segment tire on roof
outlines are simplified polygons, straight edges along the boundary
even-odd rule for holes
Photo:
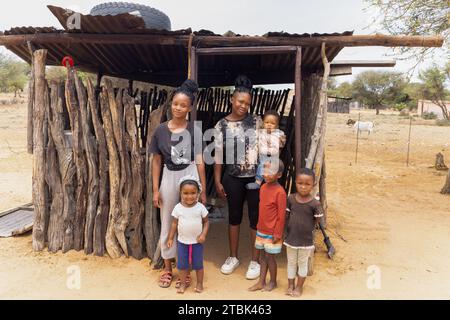
[[[169,18],[166,14],[161,11],[151,7],[144,5],[132,3],[124,2],[111,2],[99,4],[93,7],[90,12],[91,15],[99,15],[103,16],[110,15],[115,15],[125,13],[131,13],[138,12],[137,16],[142,17],[145,23],[146,28],[152,29],[165,30],[171,30],[171,22]]]

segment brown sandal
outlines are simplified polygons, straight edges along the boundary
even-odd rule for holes
[[[168,271],[163,271],[165,272],[162,272],[159,280],[158,285],[163,288],[167,288],[171,285],[173,277],[172,272]]]
[[[187,274],[185,284],[186,288],[188,288],[190,286],[191,282],[191,278],[190,274]],[[175,288],[177,288],[178,289],[181,285],[181,279],[179,276],[176,282]]]

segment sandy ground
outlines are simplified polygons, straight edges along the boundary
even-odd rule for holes
[[[338,252],[334,260],[327,259],[321,235],[317,236],[317,248],[314,273],[306,282],[303,299],[441,299],[450,299],[450,197],[438,193],[444,182],[445,176],[431,168],[436,152],[442,152],[450,164],[450,127],[438,127],[420,119],[413,122],[410,167],[405,166],[409,121],[387,111],[376,117],[372,111],[362,111],[361,120],[375,120],[376,130],[370,137],[362,134],[357,164],[355,164],[355,136],[345,123],[349,117],[357,118],[357,111],[349,115],[328,115],[327,148],[329,219],[329,234]],[[158,272],[150,268],[148,259],[141,260],[100,258],[73,251],[65,254],[34,253],[31,248],[31,234],[13,238],[0,238],[0,299],[180,299],[174,288],[162,289],[157,286]],[[189,289],[183,297],[189,299],[285,299],[284,291],[287,285],[285,253],[279,256],[279,287],[272,293],[251,293],[245,290],[254,282],[245,279],[250,246],[246,227],[241,230],[241,265],[232,276],[221,275],[219,268],[227,255],[226,224],[214,223],[207,241],[205,256],[205,292],[199,296]],[[31,201],[31,157],[26,152],[26,104],[13,106],[0,106],[0,212]],[[71,287],[74,269],[80,272],[81,285],[79,289]]]

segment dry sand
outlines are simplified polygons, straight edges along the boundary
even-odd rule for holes
[[[409,121],[387,111],[376,117],[372,111],[364,111],[361,116],[362,120],[375,120],[375,132],[369,137],[362,134],[358,164],[354,164],[355,136],[345,123],[349,117],[357,118],[356,111],[349,115],[328,114],[327,151],[329,217],[329,235],[338,252],[334,260],[327,259],[321,235],[317,236],[314,275],[307,280],[302,299],[413,299],[450,298],[450,197],[438,193],[444,182],[445,176],[431,168],[436,152],[442,152],[450,165],[450,127],[438,127],[427,121],[415,120],[412,130],[411,161],[409,168],[405,164]],[[181,299],[174,288],[162,289],[157,286],[158,272],[149,267],[149,260],[99,258],[72,251],[66,254],[34,253],[31,248],[31,234],[13,238],[0,238],[0,299]],[[244,280],[250,246],[247,229],[241,229],[241,266],[230,276],[221,275],[219,269],[227,255],[226,224],[214,223],[207,241],[205,256],[205,292],[199,296],[189,289],[183,297],[189,299],[285,299],[284,291],[287,284],[285,254],[279,256],[279,287],[272,293],[251,293],[245,290],[255,282]],[[31,157],[26,152],[26,104],[0,107],[0,211],[8,209],[31,201]],[[81,288],[77,290],[68,289],[67,283],[71,265],[78,267],[81,273]],[[370,266],[376,266],[381,273],[380,289],[368,289],[367,284],[369,275],[367,271]]]

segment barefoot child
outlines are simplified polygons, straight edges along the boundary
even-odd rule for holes
[[[246,189],[259,189],[263,181],[263,167],[265,162],[274,158],[279,158],[279,152],[284,146],[286,139],[283,131],[279,129],[280,115],[274,110],[267,110],[263,117],[263,130],[260,130],[258,138],[259,156],[259,163],[256,174],[255,181],[247,184]]]
[[[197,282],[195,290],[198,294],[203,291],[203,279],[204,275],[203,262],[203,246],[209,229],[208,212],[204,205],[197,201],[201,192],[201,184],[194,176],[186,176],[180,179],[180,192],[181,202],[176,205],[172,212],[173,219],[167,243],[168,248],[172,247],[176,231],[178,231],[177,252],[177,266],[180,271],[180,284],[177,292],[183,294],[188,285],[186,279],[189,272],[189,266],[191,265],[192,269],[196,271],[196,278]]]
[[[284,243],[287,249],[287,256],[288,264],[287,268],[288,276],[288,289],[285,294],[292,296],[300,296],[303,290],[303,286],[308,272],[308,258],[313,254],[314,250],[313,233],[315,226],[323,215],[323,210],[319,201],[314,198],[311,194],[315,183],[315,175],[313,170],[302,168],[297,176],[295,180],[297,193],[292,194],[288,197],[286,221],[286,233]],[[297,275],[297,284],[295,284],[295,279]]]
[[[286,211],[286,193],[283,187],[278,183],[278,179],[281,177],[284,170],[284,166],[281,160],[277,159],[271,161],[267,161],[264,165],[263,175],[266,182],[261,188],[260,193],[260,198],[259,213],[255,246],[256,249],[260,250],[261,264],[261,271],[258,283],[248,289],[251,291],[261,290],[266,291],[272,291],[277,285],[276,276],[277,278],[277,266],[275,256],[281,252],[282,246],[282,238],[284,227]],[[270,277],[270,281],[267,285],[266,280],[267,271],[269,271]]]

